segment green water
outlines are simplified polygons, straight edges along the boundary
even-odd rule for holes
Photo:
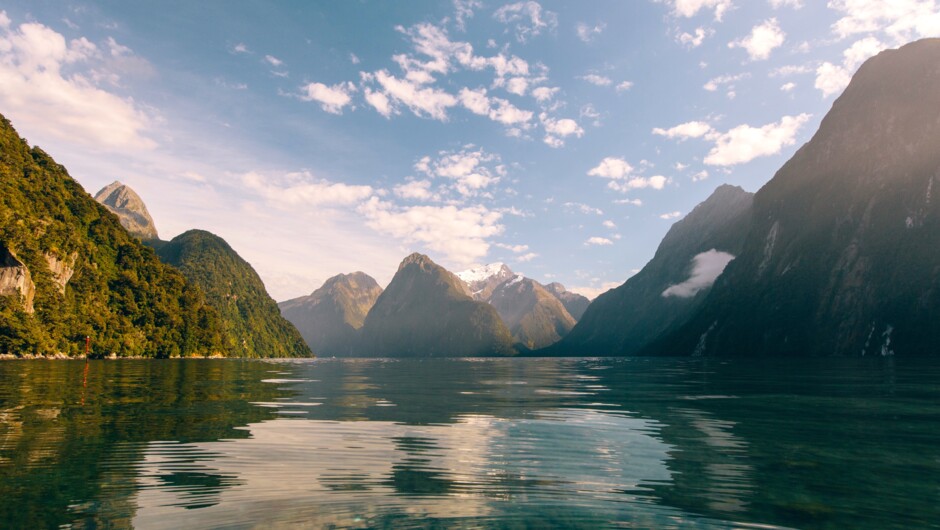
[[[506,528],[913,528],[940,527],[940,365],[896,360],[767,362],[589,359],[362,361],[186,361],[0,362],[0,527],[5,528]]]

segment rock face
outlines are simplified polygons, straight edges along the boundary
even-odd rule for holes
[[[480,267],[471,269],[456,273],[457,277],[466,284],[468,292],[475,300],[482,301],[488,301],[496,287],[502,283],[514,277],[516,275],[506,264],[497,262]]]
[[[687,322],[703,304],[712,285],[731,259],[740,252],[750,223],[753,195],[738,187],[723,185],[684,218],[673,225],[664,238],[651,261],[639,272],[622,285],[603,294],[593,301],[577,324],[563,340],[543,353],[552,355],[621,356],[638,354],[645,347],[666,333]]]
[[[509,329],[514,341],[523,344],[526,348],[535,349],[551,345],[566,335],[575,326],[575,321],[563,306],[562,302],[537,282],[519,274],[498,285],[493,291],[488,301],[494,307]]]
[[[378,298],[366,317],[361,333],[361,343],[356,355],[371,357],[446,357],[503,356],[512,354],[510,333],[494,309],[488,304],[474,300],[467,294],[461,280],[423,255],[415,253],[405,258],[389,285]]]
[[[544,287],[558,299],[559,299],[572,318],[576,321],[580,320],[587,308],[591,303],[589,299],[582,295],[568,291],[561,283],[553,282]]]
[[[222,338],[228,348],[245,357],[310,357],[311,353],[298,332],[292,324],[282,317],[276,303],[268,294],[262,281],[253,268],[236,253],[223,239],[209,232],[200,230],[190,230],[167,242],[157,245],[156,251],[162,261],[179,269],[187,279],[204,290],[207,302],[217,310],[221,318],[224,333]]]
[[[359,332],[365,321],[366,316],[382,292],[381,288],[373,278],[362,272],[356,272],[349,274],[341,274],[330,278],[319,288],[310,295],[289,300],[278,304],[283,316],[293,324],[311,349],[321,357],[350,356],[354,351]]]
[[[18,260],[6,246],[0,243],[0,297],[19,297],[22,302],[23,309],[28,313],[34,313],[33,301],[36,289],[28,269],[23,263]]]
[[[753,221],[741,253],[718,280],[700,311],[690,322],[649,349],[649,353],[679,355],[889,355],[936,355],[940,350],[940,198],[940,74],[940,39],[927,39],[881,53],[864,63],[822,122],[813,139],[801,148],[754,197]]]
[[[159,238],[155,225],[143,201],[135,191],[128,186],[116,180],[103,188],[94,196],[95,200],[107,207],[111,212],[117,215],[122,225],[134,236],[144,241],[155,240]]]
[[[17,292],[17,296],[0,296],[0,353],[24,354],[73,355],[83,354],[86,335],[91,338],[92,355],[163,357],[230,353],[221,345],[221,328],[217,312],[206,304],[203,292],[188,282],[179,272],[163,263],[120,225],[118,219],[98,203],[45,152],[26,143],[5,118],[0,117],[0,271],[4,293]]]

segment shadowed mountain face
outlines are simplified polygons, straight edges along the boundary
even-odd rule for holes
[[[540,348],[553,344],[568,333],[575,324],[575,320],[569,315],[560,301],[536,281],[518,275],[498,285],[493,291],[488,302],[494,307],[509,329],[515,342],[521,343],[530,349]]]
[[[753,195],[737,187],[723,185],[684,218],[673,225],[661,243],[652,260],[639,272],[622,285],[601,295],[592,302],[574,328],[560,343],[541,352],[552,355],[633,355],[663,334],[685,323],[704,302],[712,284],[730,260],[740,252],[750,220]]]
[[[366,316],[382,292],[381,288],[373,278],[362,272],[355,272],[350,274],[340,274],[329,279],[310,295],[289,300],[278,304],[283,316],[295,325],[310,348],[321,357],[334,356],[347,356],[351,354],[358,338],[358,330],[363,326]]]
[[[137,193],[128,186],[117,180],[101,189],[93,198],[105,206],[113,213],[117,215],[122,225],[134,236],[142,240],[155,240],[159,238],[155,225],[143,201]]]
[[[576,306],[581,302],[577,299],[583,297],[585,308],[588,302],[586,298],[566,291],[558,283],[560,290],[551,291],[540,283],[515,273],[504,263],[493,263],[487,265],[463,271],[456,274],[463,282],[475,300],[487,302],[495,308],[510,331],[514,342],[523,345],[529,349],[546,347],[556,342],[570,330],[576,321],[567,310],[564,304],[567,299]]]
[[[586,297],[577,293],[571,292],[566,290],[565,286],[557,282],[553,282],[544,287],[559,300],[575,321],[579,321],[590,304],[590,300]]]
[[[166,357],[180,355],[206,355],[226,351],[220,340],[220,324],[217,313],[205,303],[204,294],[174,269],[160,262],[151,250],[129,235],[113,214],[92,199],[49,155],[20,138],[7,120],[0,115],[0,309],[0,354],[83,354],[86,336],[91,339],[91,355]]]
[[[472,300],[461,280],[423,255],[415,253],[405,258],[386,290],[379,296],[364,322],[358,355],[369,357],[455,357],[509,355],[513,353],[509,331],[496,312],[489,304]]]
[[[935,354],[940,351],[940,211],[937,196],[940,186],[940,39],[926,39],[878,55],[864,63],[823,121],[813,139],[801,148],[755,196],[753,222],[741,253],[718,280],[697,316],[679,331],[650,348],[649,353],[720,355],[810,355]]]
[[[223,239],[208,232],[199,230],[190,230],[168,242],[161,242],[157,247],[157,253],[164,262],[178,268],[188,280],[199,286],[205,291],[208,303],[215,307],[222,319],[224,331],[223,339],[230,350],[243,357],[310,357],[311,352],[294,326],[281,316],[276,303],[267,293],[262,281],[253,268],[236,253]]]

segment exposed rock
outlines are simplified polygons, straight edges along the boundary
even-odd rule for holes
[[[509,329],[515,342],[521,343],[530,349],[542,348],[553,344],[566,335],[575,326],[575,321],[562,305],[561,301],[549,292],[538,282],[517,274],[515,277],[502,283],[495,288],[488,301],[497,311]]]
[[[28,313],[34,313],[33,304],[36,290],[29,271],[27,267],[15,257],[11,251],[4,244],[0,243],[0,296],[16,296],[21,297],[24,310]]]
[[[462,281],[426,256],[415,253],[404,259],[389,285],[378,298],[366,317],[361,333],[362,340],[357,355],[372,357],[456,357],[512,355],[510,333],[493,307],[485,303],[473,300],[466,292]]]
[[[382,292],[381,288],[374,279],[362,272],[355,272],[350,274],[341,274],[330,278],[318,289],[309,295],[282,302],[278,304],[283,316],[295,325],[310,348],[320,356],[349,356],[355,347],[359,329],[363,326],[366,316]]]
[[[53,281],[61,295],[64,294],[67,284],[74,274],[74,268],[77,257],[77,253],[73,253],[67,260],[62,260],[54,254],[50,253],[44,253]]]
[[[687,322],[704,302],[708,292],[731,258],[739,253],[749,226],[754,195],[734,186],[722,185],[685,217],[670,228],[650,262],[639,272],[622,285],[598,296],[589,306],[577,324],[563,340],[542,353],[555,355],[616,356],[634,355],[664,334]]]
[[[145,204],[138,194],[128,186],[117,180],[101,189],[95,196],[95,200],[107,207],[111,212],[117,215],[122,225],[133,235],[139,239],[146,241],[159,239],[155,224],[148,211]]]
[[[940,208],[930,195],[940,171],[940,39],[926,39],[875,55],[863,64],[825,118],[813,138],[797,152],[754,197],[753,221],[741,252],[715,284],[697,315],[687,324],[649,349],[653,354],[762,355],[936,355],[940,349]]]
[[[545,286],[547,290],[560,300],[564,307],[575,321],[579,321],[590,304],[590,300],[586,297],[577,293],[567,291],[562,283],[554,282]]]

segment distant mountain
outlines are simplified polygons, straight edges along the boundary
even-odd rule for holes
[[[467,293],[462,281],[426,256],[416,253],[405,258],[389,285],[380,295],[366,317],[361,333],[361,345],[357,355],[372,357],[445,357],[500,356],[513,354],[510,333],[493,307],[483,302],[473,300]]]
[[[529,349],[545,347],[556,342],[573,327],[575,320],[565,308],[562,296],[573,302],[576,307],[580,303],[576,298],[581,296],[567,293],[562,286],[559,296],[537,282],[515,273],[506,264],[498,262],[456,273],[456,276],[464,282],[474,299],[486,302],[492,305],[509,328],[514,342],[520,343]],[[588,299],[584,299],[586,307]]]
[[[575,326],[575,321],[563,306],[562,302],[538,282],[520,275],[516,275],[495,287],[488,301],[494,307],[509,329],[514,341],[522,344],[529,349],[541,348],[553,344],[566,335]]]
[[[308,357],[312,355],[297,329],[281,315],[276,303],[268,294],[262,281],[253,268],[236,253],[222,238],[203,230],[191,230],[157,246],[156,251],[162,261],[179,269],[187,279],[203,289],[208,303],[215,307],[221,317],[224,332],[223,339],[228,349],[244,357]]]
[[[0,115],[0,353],[82,354],[86,336],[90,338],[92,355],[164,357],[184,355],[232,354],[221,342],[221,324],[216,311],[205,303],[204,293],[173,268],[160,262],[153,252],[131,236],[114,215],[93,200],[66,170],[38,147],[30,147]]]
[[[321,287],[309,295],[278,303],[279,307],[285,318],[295,325],[306,342],[312,350],[322,357],[350,355],[354,349],[359,329],[363,326],[366,316],[382,292],[381,288],[373,278],[362,272],[355,272],[350,274],[341,274],[328,279]]]
[[[565,287],[561,283],[553,282],[544,287],[557,298],[559,299],[565,308],[575,321],[580,320],[587,308],[591,303],[589,299],[582,295],[573,292],[567,291]]]
[[[637,354],[652,341],[686,322],[704,302],[712,284],[730,260],[740,252],[750,223],[753,195],[738,187],[723,185],[685,217],[672,226],[659,246],[652,260],[639,272],[622,285],[601,295],[593,301],[577,324],[562,341],[541,353],[555,355],[620,356]]]
[[[940,123],[940,39],[926,39],[875,55],[863,64],[825,118],[813,138],[797,152],[755,196],[752,222],[741,252],[715,284],[702,308],[688,324],[649,348],[648,353],[679,355],[877,355],[881,354],[930,355],[940,354],[940,200]]]
[[[137,193],[128,186],[117,180],[101,189],[93,198],[105,206],[112,212],[117,215],[122,225],[134,236],[142,240],[158,240],[159,236],[154,223],[143,201]]]
[[[496,287],[502,283],[514,277],[515,273],[504,263],[497,262],[497,263],[490,264],[456,273],[456,276],[466,284],[468,292],[475,300],[482,301],[488,301]]]

